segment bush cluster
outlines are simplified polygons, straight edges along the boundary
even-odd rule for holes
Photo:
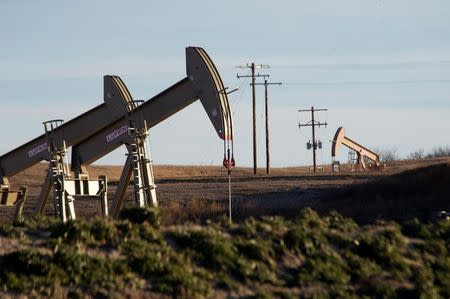
[[[231,224],[224,220],[210,221],[204,226],[191,225],[160,227],[158,210],[125,210],[118,221],[98,218],[87,221],[70,221],[64,224],[51,221],[18,223],[14,226],[1,226],[0,233],[3,237],[14,238],[23,243],[22,248],[0,255],[0,287],[3,292],[55,297],[106,296],[111,293],[120,296],[147,296],[158,293],[176,297],[214,297],[218,291],[235,296],[290,298],[294,297],[311,298],[361,297],[378,298],[450,298],[450,221],[427,223],[414,220],[403,223],[383,222],[358,227],[354,221],[335,212],[323,217],[311,209],[304,209],[295,220],[287,220],[281,217],[250,218],[239,224]],[[36,232],[40,232],[42,246],[33,249]]]

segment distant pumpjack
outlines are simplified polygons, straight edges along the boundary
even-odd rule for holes
[[[337,152],[341,144],[344,145],[350,149],[355,151],[357,155],[356,166],[361,170],[365,170],[366,166],[364,160],[366,158],[374,162],[375,166],[378,167],[380,166],[380,159],[379,155],[372,151],[349,138],[345,136],[345,130],[343,127],[339,127],[335,134],[334,138],[332,142],[331,154],[334,161],[337,154]]]

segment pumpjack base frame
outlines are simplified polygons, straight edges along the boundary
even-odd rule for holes
[[[20,190],[14,190],[9,188],[9,185],[2,185],[0,192],[0,207],[3,206],[3,207],[14,206],[16,207],[15,211],[15,215],[14,217],[15,221],[21,221],[23,218],[23,210],[27,196],[28,188],[24,186],[21,187]]]

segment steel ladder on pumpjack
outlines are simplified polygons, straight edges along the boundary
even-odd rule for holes
[[[63,131],[56,129],[63,124],[63,120],[59,119],[57,120],[52,120],[44,122],[45,133],[47,142],[47,146],[50,154],[50,163],[49,168],[51,172],[54,192],[54,200],[55,216],[65,222],[69,219],[75,219],[74,198],[71,196],[65,196],[65,180],[70,178],[70,174],[67,162],[65,161],[67,152],[67,148],[63,136]]]
[[[146,144],[149,135],[146,121],[141,112],[136,112],[135,108],[145,102],[141,100],[137,100],[127,103],[127,108],[128,112],[126,117],[127,119],[128,131],[131,141],[127,146],[128,153],[131,157],[130,161],[133,175],[134,189],[136,203],[140,207],[157,206],[156,191],[156,186],[154,182],[153,168],[152,161],[150,157],[150,149],[146,149]]]

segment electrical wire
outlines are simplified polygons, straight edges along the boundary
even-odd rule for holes
[[[283,69],[288,69],[329,70],[353,70],[372,69],[381,70],[404,69],[413,69],[422,70],[426,68],[435,67],[450,67],[450,61],[444,60],[440,61],[427,61],[405,62],[381,63],[346,63],[338,64],[340,63],[330,64],[304,64],[274,65],[275,67]]]
[[[356,85],[360,86],[369,85],[402,85],[415,84],[413,85],[422,84],[446,84],[450,83],[450,80],[446,79],[413,79],[409,80],[375,81],[308,81],[288,81],[284,84],[288,86],[290,85],[297,86],[335,86]]]

